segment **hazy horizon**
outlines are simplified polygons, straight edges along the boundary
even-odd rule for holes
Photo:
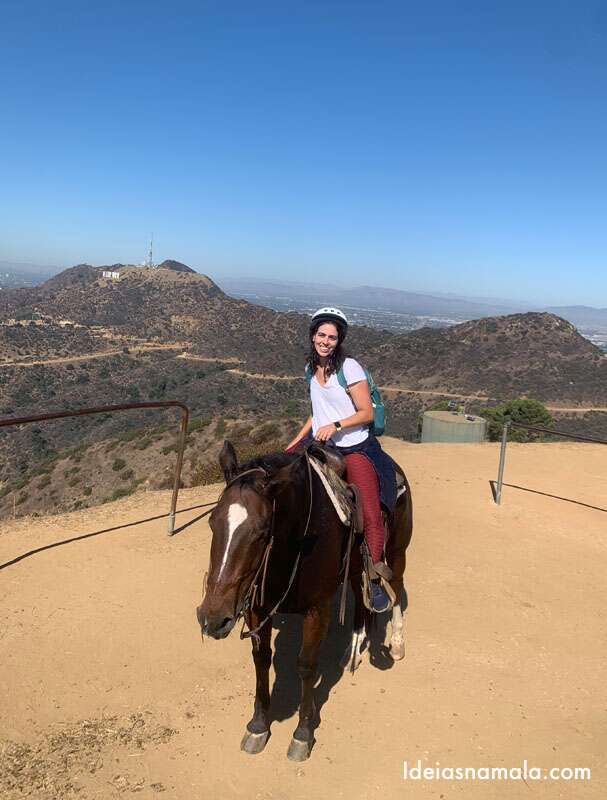
[[[220,277],[212,273],[202,273],[208,275],[213,281],[221,285],[222,281],[249,281],[263,283],[278,283],[288,285],[307,287],[334,287],[338,289],[355,289],[367,287],[375,289],[392,290],[407,292],[418,295],[425,295],[438,298],[467,300],[481,304],[510,306],[515,307],[519,306],[522,310],[529,307],[543,308],[550,307],[557,307],[586,306],[590,308],[601,309],[598,305],[574,303],[565,301],[558,303],[545,303],[536,299],[516,300],[512,298],[493,296],[489,297],[462,292],[446,292],[430,289],[411,289],[406,287],[388,286],[372,283],[347,286],[344,281],[337,280],[329,282],[321,281],[307,281],[300,279],[232,274],[224,274]],[[14,261],[0,260],[0,271],[12,267],[19,267],[33,274],[43,275],[47,272],[49,277],[79,264],[87,263],[95,267],[107,266],[118,263],[143,266],[142,262],[121,261],[115,262],[106,261],[98,264],[91,264],[85,261],[81,261],[65,266],[39,264],[23,261]],[[193,265],[187,264],[198,272],[202,272]]]

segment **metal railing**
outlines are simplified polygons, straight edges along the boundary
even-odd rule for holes
[[[558,436],[588,443],[607,445],[607,441],[591,437],[568,433],[540,426],[534,426],[507,419],[504,423],[500,452],[497,481],[495,487],[494,499],[496,504],[501,504],[501,499],[506,451],[508,436],[508,432],[511,427]]]
[[[158,401],[104,406],[64,411],[18,418],[0,419],[0,428],[50,420],[126,410],[176,407],[181,409],[181,422],[178,451],[173,483],[173,488],[170,511],[168,517],[168,534],[173,536],[177,500],[181,479],[181,475],[189,417],[189,410],[186,405],[178,401]]]

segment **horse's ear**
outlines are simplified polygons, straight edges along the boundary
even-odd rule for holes
[[[229,440],[224,440],[223,446],[219,456],[219,464],[225,479],[227,485],[238,473],[238,464],[236,452],[233,446]]]

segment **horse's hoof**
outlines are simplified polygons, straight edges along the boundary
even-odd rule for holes
[[[359,667],[362,662],[362,655],[359,653],[353,653],[349,651],[342,656],[340,662],[340,666],[342,670],[346,671],[346,670],[352,673]]]
[[[241,750],[250,754],[257,754],[263,751],[269,738],[270,731],[268,730],[261,733],[252,733],[247,730],[245,733],[241,742]]]
[[[312,747],[312,743],[292,738],[291,742],[289,746],[287,755],[290,760],[298,762],[304,761],[308,759],[310,755]]]
[[[392,641],[390,645],[390,655],[394,661],[399,661],[405,658],[405,642],[401,639],[396,641]]]
[[[353,634],[351,643],[348,649],[344,654],[340,662],[341,669],[354,673],[361,664],[363,659],[363,654],[368,646],[368,642],[363,631],[355,632]]]

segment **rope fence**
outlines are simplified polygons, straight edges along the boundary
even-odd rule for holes
[[[587,443],[607,445],[607,441],[591,437],[578,435],[539,426],[534,426],[506,419],[503,429],[498,470],[498,474],[494,496],[494,500],[497,505],[501,504],[501,499],[506,452],[508,437],[508,432],[511,427],[558,436]]]

